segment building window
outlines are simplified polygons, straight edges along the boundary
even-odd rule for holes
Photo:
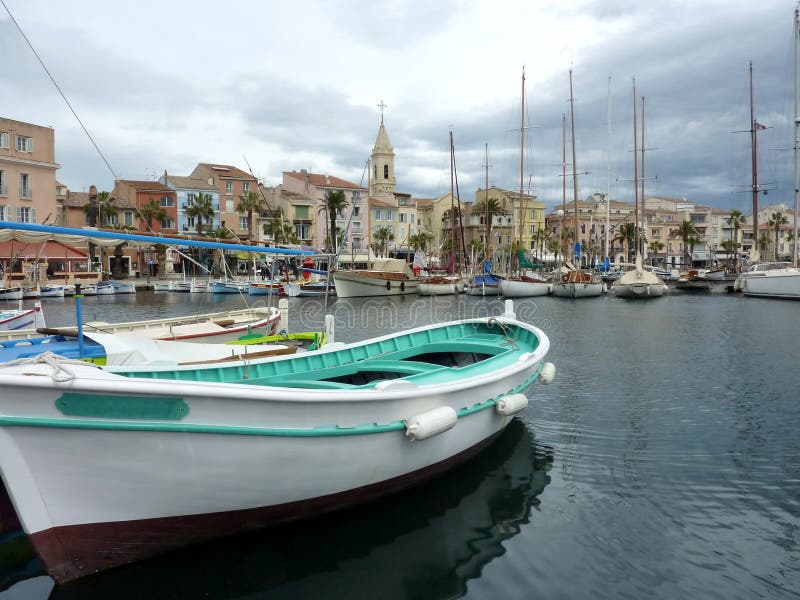
[[[384,179],[388,179],[389,177],[389,168],[388,164],[385,164],[384,167]]]
[[[161,225],[161,229],[173,229],[174,227],[174,222],[172,218],[170,217],[165,217],[165,218],[161,220],[160,225]]]
[[[124,225],[127,226],[132,226],[133,224],[133,212],[129,211],[125,211],[124,214]]]
[[[5,177],[5,172],[1,170],[0,171],[0,196],[7,196],[7,191]]]
[[[31,199],[30,178],[28,174],[20,174],[20,198],[27,199]]]
[[[19,135],[15,135],[15,147],[17,151],[29,153],[33,151],[33,142],[32,138],[24,136]]]
[[[187,196],[187,202],[193,204],[196,200],[196,194],[192,193],[189,193]]]
[[[530,225],[530,234],[535,234],[535,225]]]
[[[225,202],[225,212],[231,213],[234,212],[234,201],[231,199],[227,199]]]
[[[303,240],[311,240],[310,229],[310,225],[306,224],[295,224],[295,233],[298,239]]]
[[[160,201],[160,206],[163,207],[173,207],[174,205],[174,200],[172,197],[168,196],[163,196]]]
[[[243,188],[243,193],[246,194],[249,192],[250,187],[250,183],[248,182],[243,182],[242,186]]]
[[[309,206],[305,205],[300,206],[295,206],[295,219],[300,220],[309,220]],[[308,238],[297,235],[302,239],[308,239]]]
[[[651,232],[652,237],[655,238],[661,237],[660,236],[660,229],[652,229]]]
[[[36,209],[28,207],[17,207],[17,222],[22,223],[36,223]]]
[[[376,179],[377,179],[377,165],[373,165],[373,178]]]
[[[381,209],[376,209],[374,210],[375,220],[377,221],[381,221],[382,219],[382,213]]]
[[[193,217],[188,217],[187,220],[187,225],[192,228],[196,227],[195,226],[195,218]]]
[[[9,134],[6,132],[0,132],[0,148],[7,149],[8,149],[9,138]]]
[[[248,217],[244,216],[240,216],[239,219],[239,229],[242,230],[247,230],[248,228]]]
[[[358,237],[353,237],[352,242],[352,249],[353,251],[357,251],[361,250],[362,246],[362,238]]]
[[[358,206],[354,206],[352,212],[353,217],[359,217],[360,215],[360,207]]]
[[[12,221],[13,217],[12,212],[9,207],[4,206],[0,205],[0,220],[5,221]]]
[[[232,194],[233,192],[233,182],[231,181],[226,181],[226,194]]]
[[[400,223],[404,223],[407,222],[407,218],[406,220],[407,215],[406,214],[401,212],[399,215],[399,219]]]

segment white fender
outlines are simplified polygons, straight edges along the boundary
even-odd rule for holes
[[[546,385],[552,383],[555,377],[556,373],[556,368],[554,364],[550,362],[546,362],[543,366],[538,378],[539,382]]]
[[[420,414],[406,420],[406,436],[414,440],[423,440],[439,434],[452,428],[457,423],[457,413],[452,407],[444,406]]]
[[[511,416],[525,409],[528,405],[528,398],[523,394],[517,393],[504,396],[496,401],[496,412],[501,415],[506,416]]]

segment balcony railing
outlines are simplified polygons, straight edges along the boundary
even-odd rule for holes
[[[20,198],[25,199],[31,199],[32,197],[32,191],[30,187],[22,187],[20,191]]]

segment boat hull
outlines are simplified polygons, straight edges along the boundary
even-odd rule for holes
[[[665,284],[661,283],[645,283],[647,282],[638,283],[622,284],[618,282],[613,286],[613,290],[616,296],[622,298],[650,298],[663,296],[666,288]]]
[[[552,291],[553,295],[559,297],[574,298],[597,297],[601,296],[603,292],[604,283],[557,282],[553,284]]]
[[[787,299],[800,300],[800,270],[796,269],[787,269],[783,271],[767,271],[764,275],[741,278],[740,290],[747,296],[770,297],[780,299]]]
[[[499,283],[500,294],[508,298],[545,296],[551,293],[552,284],[544,282],[522,281],[517,280],[503,279]]]
[[[13,288],[4,288],[0,289],[0,300],[8,300],[10,301],[23,299],[24,290],[20,287],[15,287]]]
[[[419,278],[408,278],[392,277],[393,274],[374,275],[356,272],[339,271],[333,275],[336,294],[338,298],[373,296],[391,296],[413,294],[418,293]]]
[[[532,326],[513,321],[500,328],[485,320],[452,323],[461,333],[451,341],[456,348],[481,346],[490,332],[499,355],[461,368],[443,380],[438,363],[405,361],[398,355],[394,368],[420,370],[409,381],[383,380],[371,385],[335,383],[327,377],[317,381],[321,387],[288,388],[257,384],[259,374],[296,373],[294,364],[281,366],[282,359],[232,368],[235,373],[251,373],[253,385],[195,380],[195,370],[178,380],[135,377],[152,371],[129,369],[126,377],[84,365],[67,365],[76,378],[66,383],[51,380],[49,365],[15,365],[0,370],[0,387],[9,392],[0,398],[0,470],[17,513],[49,573],[61,583],[197,541],[279,522],[304,518],[392,492],[428,478],[471,456],[498,435],[528,402],[518,393],[539,378],[549,346],[546,335]],[[411,331],[397,351],[396,335],[298,357],[315,372],[330,361],[336,364],[361,352],[381,371],[389,369],[391,350],[423,359],[429,327]],[[453,417],[446,425],[431,428],[412,441],[414,425],[443,410]],[[522,335],[513,349],[505,342],[509,326]],[[503,403],[525,401],[506,413]],[[388,351],[373,358],[376,348]]]

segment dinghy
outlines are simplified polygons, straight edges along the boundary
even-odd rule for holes
[[[21,521],[48,573],[60,583],[222,535],[316,515],[388,494],[428,479],[471,457],[491,442],[530,401],[522,392],[535,381],[550,383],[556,367],[544,361],[550,342],[542,330],[516,319],[509,300],[504,316],[441,323],[348,345],[333,345],[316,352],[226,364],[104,369],[48,354],[0,367],[0,473]]]

